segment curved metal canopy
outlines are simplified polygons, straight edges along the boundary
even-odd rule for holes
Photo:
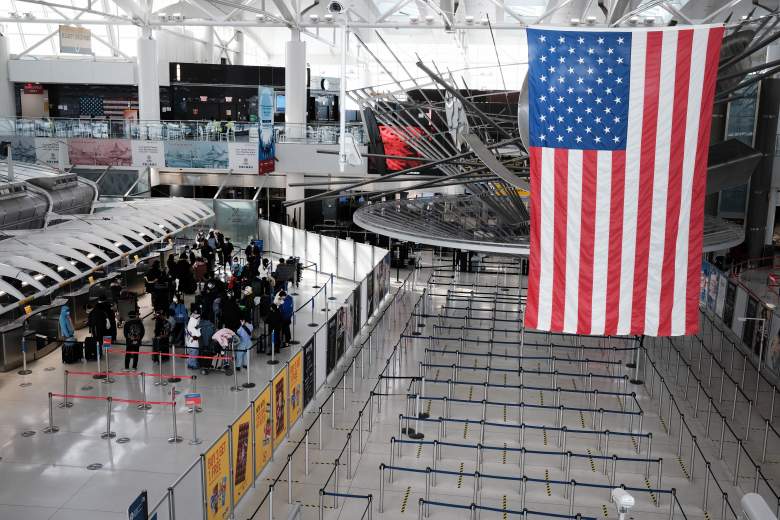
[[[529,255],[529,221],[516,221],[510,225],[495,215],[490,208],[493,204],[479,204],[477,199],[483,202],[486,196],[466,195],[441,196],[396,200],[368,205],[357,210],[353,216],[354,222],[366,230],[404,241],[411,241],[436,246],[500,254]],[[743,228],[716,217],[705,216],[703,250],[707,252],[720,250],[735,246],[744,240]],[[506,196],[492,193],[491,197],[501,198]]]
[[[5,239],[0,241],[0,295],[4,300],[0,307],[0,314],[34,298],[51,293],[63,285],[84,277],[106,265],[136,253],[148,246],[162,241],[213,216],[213,211],[203,203],[192,199],[170,198],[166,199],[150,199],[104,205],[95,214],[76,216],[43,230],[10,231],[0,233]],[[44,285],[45,277],[52,281]]]

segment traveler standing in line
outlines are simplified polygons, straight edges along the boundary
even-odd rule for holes
[[[294,312],[294,302],[292,296],[283,291],[280,294],[282,301],[280,310],[282,321],[282,330],[284,346],[287,347],[292,339],[291,330],[291,324]]]
[[[240,337],[240,342],[236,352],[235,361],[236,365],[235,369],[239,372],[241,368],[247,368],[247,353],[252,345],[252,337],[253,327],[251,323],[242,317],[240,321],[240,325],[236,334]]]
[[[281,312],[278,306],[272,303],[269,307],[268,313],[266,317],[266,324],[268,328],[268,332],[273,339],[273,343],[270,347],[274,349],[274,353],[279,353],[281,345],[282,323],[282,319]]]
[[[132,362],[132,369],[136,371],[138,364],[138,359],[139,355],[136,353],[140,350],[145,332],[143,324],[136,312],[130,312],[128,321],[125,323],[124,330],[126,349],[124,364],[125,370],[129,370]]]
[[[201,334],[200,331],[200,311],[198,307],[193,305],[191,308],[190,315],[186,331],[186,337],[187,355],[194,356],[198,355],[200,346],[199,342]],[[198,358],[190,357],[187,361],[187,367],[191,369],[198,369]]]

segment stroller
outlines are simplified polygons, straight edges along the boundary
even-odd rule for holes
[[[240,338],[230,329],[223,328],[214,333],[205,349],[201,348],[200,354],[206,356],[218,356],[223,357],[237,348],[240,342]],[[229,376],[233,374],[233,368],[230,360],[222,359],[215,360],[199,358],[199,367],[204,375],[212,371],[221,371]]]

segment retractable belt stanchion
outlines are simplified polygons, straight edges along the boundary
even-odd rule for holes
[[[318,323],[315,322],[314,318],[315,306],[314,297],[312,297],[311,304],[311,322],[307,325],[310,327],[317,327]]]
[[[162,363],[162,356],[159,352],[157,356],[158,358],[158,380],[154,382],[154,386],[167,386],[168,382],[163,378]]]
[[[247,374],[247,382],[241,385],[246,389],[255,387],[255,383],[251,382],[251,376],[250,378],[251,370],[251,353],[252,349],[250,345],[246,352],[247,360],[247,366],[246,370]]]
[[[320,287],[318,283],[318,277],[319,273],[318,269],[318,265],[316,263],[314,264],[315,270],[315,283],[312,287],[312,288],[319,289]]]
[[[110,356],[108,351],[110,350],[110,343],[106,343],[105,337],[102,344],[98,346],[98,352],[102,351],[105,355],[106,374],[101,382],[109,384],[114,383],[114,379],[109,376],[111,371],[110,366]]]
[[[137,409],[142,410],[148,410],[153,406],[147,402],[146,381],[146,374],[142,372],[140,374],[141,378],[142,392],[142,396],[143,402],[137,405]]]
[[[242,391],[246,388],[242,385],[239,385],[237,377],[238,367],[236,360],[236,351],[235,348],[232,352],[233,371],[234,379],[234,385],[230,387],[230,390],[235,392]]]
[[[334,280],[334,276],[331,272],[330,277],[330,282],[331,296],[327,299],[330,300],[334,300],[338,299],[334,296],[335,293],[333,287]]]
[[[267,362],[267,364],[271,365],[275,365],[279,363],[279,361],[275,359],[275,331],[272,331],[271,336],[271,357]]]
[[[23,335],[21,341],[22,361],[23,365],[22,369],[17,372],[20,375],[24,376],[28,375],[33,372],[27,368],[27,359],[26,354],[27,350],[26,345],[26,336]],[[25,380],[19,386],[26,387],[32,385]]]
[[[178,383],[182,379],[176,376],[176,356],[174,355],[175,351],[173,343],[171,343],[170,348],[172,372],[171,376],[166,379],[170,383]]]
[[[296,313],[294,309],[293,312],[291,320],[291,337],[289,342],[289,345],[297,345],[301,343],[297,339],[296,341],[295,336]]]

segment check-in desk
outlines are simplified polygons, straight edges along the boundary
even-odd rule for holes
[[[0,325],[0,371],[9,371],[22,366],[22,352],[25,348],[28,361],[39,359],[56,349],[60,346],[59,317],[61,307],[67,303],[66,298],[57,298],[50,304],[34,308],[30,314],[25,314],[13,320]]]

